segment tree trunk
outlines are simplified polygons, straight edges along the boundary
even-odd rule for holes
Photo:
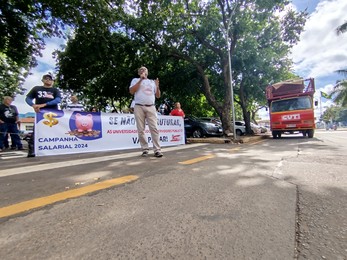
[[[240,104],[242,111],[244,120],[246,127],[246,134],[252,134],[252,130],[250,126],[250,113],[247,109],[247,102],[245,97],[244,88],[244,84],[243,79],[240,84],[240,94],[239,92],[240,100]]]
[[[224,61],[223,72],[224,81],[225,97],[223,103],[218,102],[214,95],[212,94],[208,78],[205,74],[203,69],[200,65],[195,64],[203,80],[203,91],[206,98],[208,102],[215,110],[221,119],[224,136],[228,136],[232,132],[231,115],[231,90],[229,86],[228,87],[229,77],[227,72],[228,70],[228,66]]]

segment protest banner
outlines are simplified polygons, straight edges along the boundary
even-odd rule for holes
[[[35,152],[37,156],[44,156],[93,152],[132,149],[140,148],[135,119],[133,114],[121,114],[97,112],[83,112],[59,110],[43,110],[36,114],[35,123]],[[182,117],[158,115],[158,127],[160,135],[160,142],[161,146],[172,146],[184,144],[184,122]],[[147,125],[145,132],[148,139],[149,146],[152,147],[151,136]]]

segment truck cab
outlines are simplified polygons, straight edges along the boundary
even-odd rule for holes
[[[270,119],[270,126],[272,133],[274,139],[280,138],[283,133],[290,133],[299,132],[308,137],[313,139],[315,126],[314,106],[313,96],[315,92],[314,78],[304,80],[298,79],[288,80],[271,85],[266,88],[266,97],[268,102]]]

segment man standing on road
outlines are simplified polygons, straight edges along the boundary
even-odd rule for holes
[[[135,106],[134,107],[134,114],[136,122],[140,144],[142,149],[142,156],[147,157],[149,152],[148,141],[147,143],[145,132],[145,128],[146,120],[151,134],[153,144],[154,154],[155,157],[162,157],[161,148],[159,142],[159,133],[157,123],[157,112],[155,106],[155,98],[160,98],[161,93],[159,87],[159,79],[153,80],[148,79],[148,70],[145,66],[138,69],[138,74],[141,78],[134,78],[131,82],[129,89],[130,93],[134,95]]]
[[[37,86],[33,87],[27,95],[25,100],[28,105],[33,107],[33,108],[36,113],[40,112],[41,108],[49,109],[58,110],[58,105],[61,100],[61,95],[58,89],[53,87],[53,83],[54,83],[52,75],[48,74],[42,76],[43,86]],[[28,141],[28,157],[35,157],[34,142],[34,132]],[[34,102],[35,99],[35,104]]]
[[[12,143],[12,147],[17,147],[19,151],[20,150],[24,150],[19,136],[18,129],[17,125],[19,121],[18,112],[16,106],[12,105],[11,104],[13,100],[11,96],[5,96],[3,100],[3,104],[0,105],[0,152],[2,152],[4,148],[5,137],[6,138],[8,138],[8,132],[11,136]]]

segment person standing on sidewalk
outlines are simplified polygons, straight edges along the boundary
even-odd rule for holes
[[[171,116],[181,116],[183,118],[185,117],[185,113],[184,112],[181,108],[181,104],[178,102],[176,102],[175,105],[175,107],[170,113]]]
[[[176,102],[175,105],[174,109],[170,112],[170,115],[173,116],[181,116],[183,119],[184,121],[185,115],[185,114],[183,110],[182,111],[180,102]],[[185,144],[187,144],[188,143],[186,134],[184,134],[185,138]]]
[[[12,147],[17,147],[19,151],[20,150],[23,150],[23,146],[20,138],[17,125],[19,121],[17,106],[11,105],[13,98],[9,96],[5,96],[3,100],[3,104],[0,105],[0,153],[4,148],[5,138],[8,138],[8,132],[11,136],[12,142]]]
[[[71,103],[68,104],[66,108],[69,111],[84,111],[84,107],[83,106],[79,101],[76,95],[72,95],[74,96],[71,96],[70,101],[71,99]]]
[[[151,134],[153,144],[154,154],[155,157],[162,157],[161,148],[159,142],[159,133],[157,123],[157,112],[155,106],[155,98],[160,98],[161,94],[159,87],[159,79],[153,80],[148,79],[148,70],[145,66],[138,69],[138,75],[141,77],[132,79],[129,89],[130,93],[135,96],[134,97],[135,104],[134,109],[134,113],[138,134],[139,139],[142,150],[142,156],[147,157],[149,152],[149,148],[145,133],[145,128],[146,120]]]
[[[58,89],[53,87],[53,83],[54,83],[52,75],[48,74],[44,74],[42,78],[43,86],[37,86],[33,87],[27,95],[25,100],[28,105],[33,107],[33,108],[36,113],[40,112],[41,108],[49,109],[58,110],[58,105],[61,101],[61,95]],[[28,157],[35,157],[34,142],[34,132],[28,141]],[[35,99],[35,104],[34,102]]]

